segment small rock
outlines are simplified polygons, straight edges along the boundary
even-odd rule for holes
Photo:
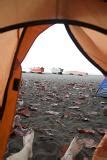
[[[82,121],[89,121],[89,119],[85,117],[84,118],[83,116]]]
[[[106,105],[103,109],[103,112],[104,116],[107,116],[107,107]]]
[[[107,104],[107,102],[101,101],[100,104]]]
[[[94,111],[90,112],[88,112],[88,115],[97,116],[98,114],[98,112]]]
[[[30,117],[30,112],[28,107],[24,107],[24,108],[17,110],[17,114],[27,117]]]
[[[80,109],[80,107],[78,106],[73,106],[69,107],[69,109]]]
[[[86,98],[84,95],[80,95],[78,98],[78,99],[83,100]]]
[[[77,131],[78,129],[79,133],[91,134],[95,134],[95,131],[91,129],[82,129],[78,128]]]
[[[52,115],[59,115],[60,113],[59,112],[51,111],[46,111],[45,113]]]
[[[51,106],[53,107],[58,106],[58,103],[52,103]]]
[[[27,107],[29,108],[29,110],[33,111],[37,111],[38,109],[38,108],[31,106]]]
[[[103,135],[107,133],[107,129],[105,128],[98,128],[97,130],[99,134]]]
[[[17,101],[20,106],[23,106],[24,102],[24,101],[20,99]]]
[[[65,96],[65,98],[69,98],[70,97],[67,93]]]
[[[75,105],[81,105],[83,103],[79,100],[71,102]]]

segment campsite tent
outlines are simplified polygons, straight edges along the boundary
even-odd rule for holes
[[[100,84],[98,89],[97,92],[97,96],[98,96],[102,97],[107,98],[107,78],[105,78]]]
[[[77,46],[80,50],[86,57],[90,61],[106,75],[107,75],[107,0],[9,0],[11,1],[5,0],[1,0],[0,3],[0,48],[0,120],[1,118],[0,125],[0,160],[2,160],[5,152],[8,139],[12,125],[16,108],[16,104],[18,92],[21,76],[21,63],[25,57],[28,51],[32,44],[39,34],[55,23],[63,23],[68,33]]]

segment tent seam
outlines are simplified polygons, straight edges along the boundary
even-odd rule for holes
[[[55,24],[59,23],[60,24],[64,24],[68,25],[69,24],[73,25],[80,26],[92,29],[102,33],[106,35],[107,35],[107,29],[103,28],[99,26],[94,25],[89,23],[87,23],[80,21],[75,20],[61,19],[49,19],[47,20],[33,21],[21,23],[16,24],[8,26],[1,28],[0,29],[0,33],[1,33],[12,30],[17,29],[23,27],[38,25],[49,24]]]

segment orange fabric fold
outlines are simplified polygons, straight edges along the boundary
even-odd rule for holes
[[[106,133],[97,147],[94,153],[92,160],[107,160],[107,135]]]

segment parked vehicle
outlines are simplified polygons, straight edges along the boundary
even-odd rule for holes
[[[85,72],[75,71],[66,71],[65,74],[73,75],[84,76],[89,74]]]
[[[44,72],[44,68],[42,67],[35,67],[31,69],[31,73],[37,73],[42,74]]]
[[[61,68],[57,68],[53,67],[51,70],[52,73],[55,74],[62,74],[63,73],[63,69]]]

